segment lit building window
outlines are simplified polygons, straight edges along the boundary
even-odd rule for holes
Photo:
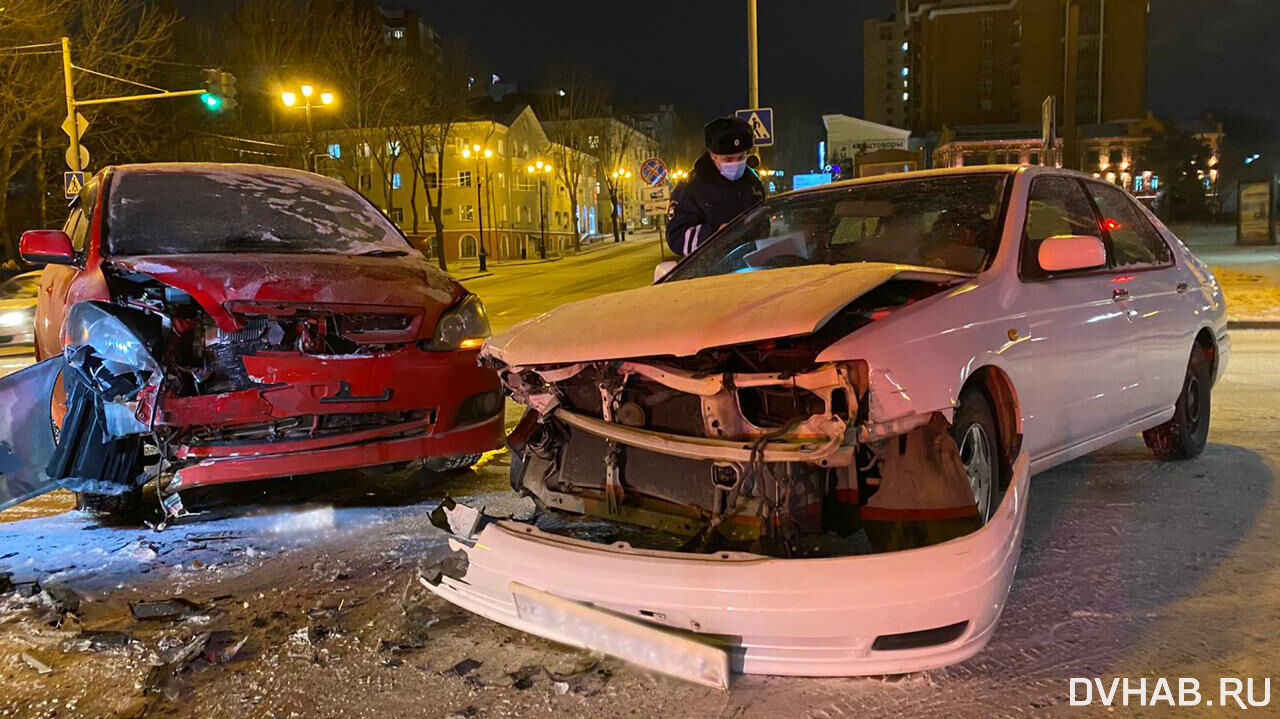
[[[393,173],[391,180],[391,186],[393,190],[400,189],[402,186],[402,178],[400,173]]]
[[[901,49],[903,52],[907,52],[909,48],[909,42],[905,41],[901,44]]]
[[[458,183],[460,187],[470,187],[472,182],[472,173],[469,171],[460,171],[458,174]]]
[[[909,74],[909,68],[904,66],[903,68],[902,66],[900,73],[902,77],[907,77]]]
[[[392,140],[387,143],[387,153],[391,156],[397,156],[401,154],[401,143],[397,140]]]
[[[338,143],[330,143],[327,148],[328,158],[336,160],[341,158],[341,145]]]
[[[909,93],[905,91],[902,95],[902,100],[905,102],[909,100]]]
[[[391,33],[392,37],[397,40],[405,38],[405,30],[402,28],[394,28]]]

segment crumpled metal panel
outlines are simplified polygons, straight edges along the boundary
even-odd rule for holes
[[[41,362],[0,379],[0,510],[52,491],[58,485],[44,473],[55,448],[50,413],[52,392],[63,365],[63,358],[59,356]]]

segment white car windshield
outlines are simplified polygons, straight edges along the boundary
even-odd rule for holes
[[[978,174],[895,180],[848,186],[775,198],[745,213],[718,233],[667,276],[672,280],[808,265],[877,262],[916,265],[969,273],[979,273],[995,254],[999,239],[1007,174]]]

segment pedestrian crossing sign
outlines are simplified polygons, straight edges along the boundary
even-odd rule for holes
[[[84,185],[84,172],[65,171],[64,173],[64,194],[65,198],[70,199],[78,197]]]
[[[757,147],[769,147],[775,144],[773,113],[772,108],[754,108],[738,110],[735,115],[744,121],[751,127],[753,134],[753,144]]]

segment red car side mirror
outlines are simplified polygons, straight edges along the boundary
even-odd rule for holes
[[[23,233],[20,240],[20,255],[26,262],[36,264],[73,264],[77,258],[69,236],[61,230],[32,230]]]

